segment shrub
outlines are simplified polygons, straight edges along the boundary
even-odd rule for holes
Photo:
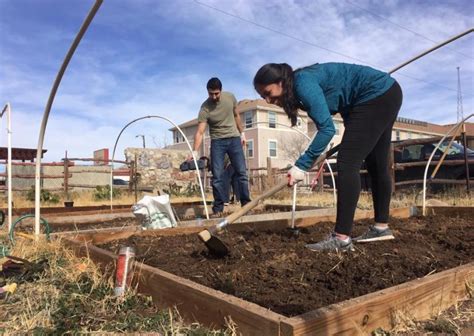
[[[46,203],[50,203],[55,204],[59,203],[60,199],[59,195],[57,194],[52,193],[49,191],[41,189],[40,194],[40,201]],[[32,186],[30,190],[28,191],[26,195],[26,199],[29,201],[35,201],[35,187]]]
[[[110,199],[110,188],[109,184],[104,186],[96,186],[95,190],[94,191],[93,196],[95,200],[105,200]],[[113,197],[119,197],[121,194],[121,190],[120,190],[116,188],[114,189],[113,190]]]

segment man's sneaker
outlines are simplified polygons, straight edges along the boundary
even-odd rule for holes
[[[361,235],[353,239],[354,242],[360,243],[378,241],[386,240],[390,240],[395,238],[393,235],[392,231],[388,228],[381,230],[372,225],[372,226],[369,227],[368,231]]]
[[[338,239],[333,232],[327,239],[317,243],[305,245],[305,247],[313,251],[332,251],[337,252],[354,251],[354,250],[351,238],[348,238],[348,242]]]
[[[214,211],[213,209],[213,214],[210,216],[213,218],[219,218],[223,217],[223,211]]]

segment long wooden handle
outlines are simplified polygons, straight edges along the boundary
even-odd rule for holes
[[[232,223],[236,220],[238,219],[256,206],[257,206],[260,201],[265,199],[273,195],[287,186],[287,182],[285,181],[278,184],[269,190],[265,192],[256,198],[255,198],[244,206],[238,210],[226,217],[226,220],[228,224]]]
[[[211,228],[210,227],[210,231],[217,232],[229,224],[234,222],[256,206],[257,206],[259,202],[273,195],[287,186],[287,182],[284,181],[270,189],[248,203],[240,209],[231,214],[227,217],[220,223]],[[317,165],[323,162],[327,158],[333,155],[339,149],[339,145],[337,145],[326,152],[326,153],[319,156],[313,165]]]

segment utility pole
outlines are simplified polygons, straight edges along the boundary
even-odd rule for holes
[[[460,68],[458,65],[457,70],[457,75],[458,79],[457,86],[457,122],[459,122],[464,119],[463,109],[462,94],[461,88],[460,73]]]
[[[143,148],[146,148],[145,141],[145,135],[143,135],[139,134],[141,135],[136,135],[136,138],[141,137],[142,139]]]

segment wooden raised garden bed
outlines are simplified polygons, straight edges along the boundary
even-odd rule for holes
[[[139,291],[151,295],[159,307],[176,306],[184,318],[213,326],[222,326],[229,316],[243,335],[299,335],[368,334],[376,328],[391,328],[396,322],[397,316],[407,316],[418,319],[428,318],[449,307],[468,294],[474,284],[474,275],[472,227],[474,208],[435,207],[427,209],[438,217],[412,217],[416,212],[411,208],[393,209],[392,213],[396,240],[357,246],[355,253],[341,255],[313,253],[304,248],[304,244],[330,231],[334,215],[301,218],[297,219],[297,226],[303,229],[299,237],[287,237],[285,231],[290,223],[289,219],[264,220],[259,222],[232,224],[222,238],[231,242],[232,256],[225,260],[214,260],[207,255],[204,247],[195,236],[203,227],[187,227],[154,231],[133,232],[121,231],[110,233],[77,235],[64,240],[78,252],[108,267],[116,260],[115,250],[118,245],[127,244],[137,247],[137,260],[143,259],[146,263],[136,263],[135,275]],[[224,275],[219,290],[211,288],[206,282]],[[364,220],[354,228],[355,233],[362,232],[371,221]],[[361,211],[356,214],[357,219],[369,217],[371,212]],[[253,297],[258,304],[236,296]],[[294,269],[299,271],[296,281],[291,273]],[[250,280],[243,281],[246,272],[250,274]],[[159,267],[152,267],[147,263],[164,265]],[[165,270],[173,267],[173,274]],[[259,285],[260,277],[266,281]],[[246,284],[239,289],[239,282]]]

